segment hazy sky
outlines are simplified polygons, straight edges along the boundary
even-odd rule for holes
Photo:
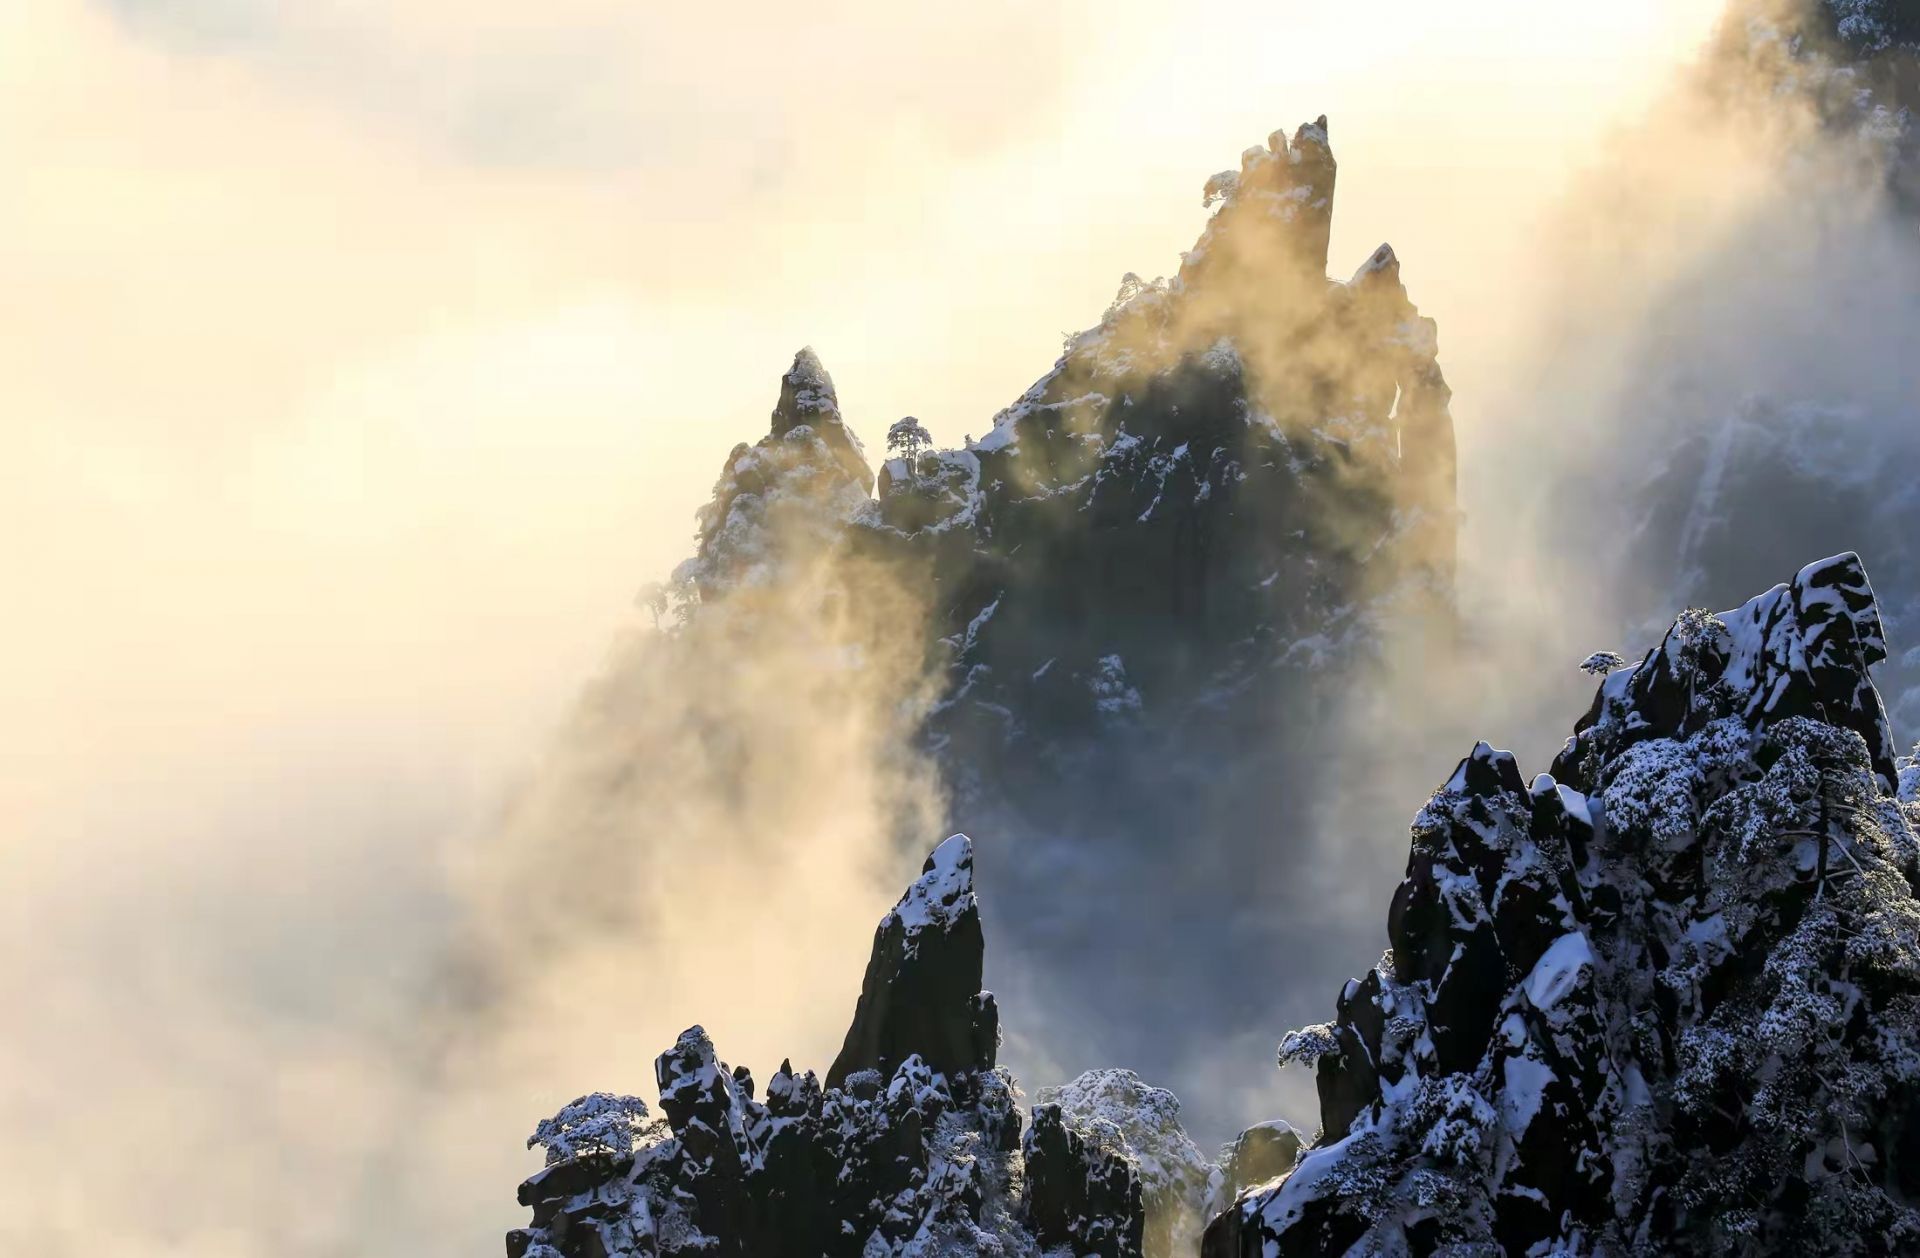
[[[0,275],[0,421],[6,424],[4,673],[7,752],[36,768],[0,788],[30,832],[70,822],[73,787],[112,772],[200,778],[160,761],[230,754],[303,728],[363,752],[383,738],[411,760],[513,753],[594,657],[636,586],[677,561],[727,448],[761,433],[783,366],[800,343],[820,349],[856,429],[875,441],[894,417],[917,413],[946,441],[977,432],[1052,361],[1060,335],[1096,320],[1125,270],[1168,274],[1201,225],[1200,184],[1271,130],[1326,111],[1342,165],[1334,270],[1391,239],[1417,301],[1440,320],[1443,355],[1473,425],[1474,342],[1536,213],[1609,122],[1642,102],[1709,24],[1715,4],[1650,0],[1542,14],[1534,3],[1219,4],[1200,22],[1143,6],[982,4],[673,5],[590,0],[279,4],[266,0],[5,0],[0,5]]]
[[[513,782],[629,613],[633,591],[680,559],[727,449],[760,435],[794,349],[818,348],[854,429],[876,444],[892,419],[914,412],[945,442],[976,434],[1054,360],[1061,335],[1096,321],[1126,271],[1169,274],[1201,228],[1203,181],[1272,131],[1326,112],[1341,167],[1332,269],[1343,274],[1390,240],[1415,300],[1435,318],[1464,433],[1505,344],[1530,233],[1614,124],[1642,110],[1718,14],[1711,0],[1647,0],[1547,9],[1530,2],[1105,4],[662,4],[649,0],[351,0],[293,5],[264,0],[0,0],[0,713],[0,828],[11,904],[0,933],[0,1126],[35,1136],[0,1146],[0,1239],[26,1218],[56,1255],[100,1219],[84,1180],[52,1164],[44,1130],[81,1093],[110,1098],[135,1142],[179,1139],[179,1114],[230,1100],[281,1114],[365,1098],[312,1043],[403,997],[394,980],[433,931],[440,863]],[[230,1236],[130,1224],[112,1254],[256,1252],[260,1233],[237,1221]],[[289,1057],[177,1034],[181,1019],[267,1021],[287,1014]],[[511,1219],[510,1182],[464,1188]],[[324,1227],[296,1251],[332,1252]]]

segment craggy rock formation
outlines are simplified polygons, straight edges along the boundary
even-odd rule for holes
[[[1881,612],[1890,636],[1909,645],[1880,668],[1878,682],[1899,729],[1920,727],[1920,648],[1913,647],[1920,624],[1920,492],[1912,470],[1920,464],[1920,422],[1863,424],[1861,415],[1842,405],[1753,401],[1710,427],[1666,446],[1631,503],[1642,512],[1632,554],[1653,591],[1684,589],[1717,601],[1755,587],[1770,557],[1853,544],[1870,559],[1881,586]]]
[[[1391,904],[1388,954],[1340,994],[1335,1021],[1289,1035],[1281,1057],[1317,1063],[1323,1131],[1287,1178],[1243,1197],[1207,1230],[1205,1257],[1390,1253],[1898,1254],[1920,1244],[1920,810],[1895,790],[1901,772],[1869,669],[1887,654],[1871,587],[1850,553],[1815,564],[1730,614],[1685,613],[1639,665],[1611,672],[1550,773],[1526,780],[1510,755],[1480,744],[1416,818],[1407,873]]]
[[[922,876],[879,925],[852,1025],[826,1080],[828,1087],[841,1087],[854,1072],[871,1071],[889,1078],[899,1064],[917,1053],[934,1073],[953,1076],[993,1069],[999,1036],[997,1008],[991,993],[982,990],[984,943],[973,885],[972,842],[957,834],[937,847],[925,863]]]
[[[691,622],[810,558],[831,554],[918,596],[925,621],[900,631],[918,637],[935,691],[920,732],[952,792],[948,823],[994,845],[995,902],[1009,909],[1005,940],[1031,984],[1013,997],[1057,1008],[1154,1074],[1178,1064],[1164,1037],[1107,1014],[1151,998],[1201,1037],[1242,1030],[1246,1004],[1231,993],[1272,953],[1289,905],[1221,927],[1218,902],[1244,889],[1246,835],[1304,832],[1331,781],[1332,729],[1353,672],[1389,637],[1450,628],[1456,527],[1454,436],[1434,325],[1410,302],[1394,252],[1383,244],[1345,281],[1326,277],[1336,166],[1324,118],[1246,150],[1238,168],[1209,179],[1203,200],[1218,209],[1172,279],[1126,278],[1113,305],[976,441],[932,451],[918,422],[870,419],[894,449],[868,498],[864,463],[817,359],[804,351],[786,378],[769,435],[733,453],[675,587]],[[1120,924],[1153,911],[1197,944],[1177,957]],[[1187,847],[1179,886],[1159,876],[1175,837]],[[1076,897],[1044,893],[1069,866],[1081,881]],[[860,583],[820,582],[854,606]]]
[[[811,348],[802,348],[783,379],[769,434],[751,447],[743,443],[734,447],[715,487],[713,500],[698,512],[697,552],[675,572],[675,582],[685,600],[714,600],[740,589],[776,583],[788,575],[796,560],[806,561],[841,542],[848,524],[867,504],[874,479],[857,436],[842,422],[832,381]]]
[[[826,1086],[783,1063],[761,1102],[745,1069],[728,1070],[701,1027],[690,1028],[655,1064],[663,1123],[639,1099],[598,1094],[583,1098],[540,1126],[530,1143],[546,1147],[549,1165],[522,1185],[518,1199],[532,1210],[531,1226],[507,1234],[508,1258],[839,1258],[1061,1254],[1139,1258],[1145,1219],[1139,1173],[1123,1149],[1091,1143],[1064,1122],[1057,1107],[1041,1106],[1024,1141],[1013,1079],[996,1066],[992,996],[978,989],[983,954],[968,838],[956,835],[935,849],[923,873],[881,923],[855,1021]]]
[[[1246,151],[1240,169],[1214,176],[1206,195],[1221,204],[1175,279],[1145,283],[1130,275],[1100,324],[1074,338],[1053,368],[966,448],[887,461],[880,475],[876,540],[930,561],[940,599],[941,652],[952,686],[935,728],[966,747],[969,768],[998,779],[994,750],[1054,754],[1074,736],[1132,717],[1169,731],[1193,707],[1279,666],[1283,672],[1336,662],[1370,636],[1383,598],[1450,592],[1456,527],[1454,439],[1433,325],[1409,302],[1392,249],[1382,245],[1345,284],[1325,278],[1335,170],[1323,119]]]
[[[938,636],[928,647],[953,683],[942,732],[985,718],[1006,738],[1036,726],[1081,726],[1143,702],[1189,703],[1236,665],[1325,664],[1367,635],[1375,601],[1413,586],[1444,599],[1451,587],[1456,529],[1454,438],[1434,326],[1409,301],[1392,248],[1382,245],[1346,283],[1325,277],[1335,169],[1323,118],[1246,151],[1240,168],[1208,181],[1206,203],[1220,205],[1175,278],[1148,283],[1130,275],[1099,325],[1073,338],[1054,367],[996,419],[990,434],[953,451],[908,450],[882,465],[876,498],[860,509],[874,481],[817,356],[803,349],[786,376],[767,437],[735,449],[700,523],[698,555],[679,574],[682,596],[708,601],[726,594],[780,536],[779,514],[808,506],[800,533],[816,538],[851,525],[852,541],[925,574],[936,589]]]
[[[1029,1195],[1029,1214],[1035,1242],[1047,1251],[1064,1245],[1073,1254],[1102,1255],[1109,1253],[1137,1255],[1142,1252],[1144,1212],[1139,1178],[1132,1163],[1117,1149],[1096,1144],[1067,1125],[1057,1105],[1040,1105],[1034,1110],[1032,1125],[1022,1142]]]
[[[1145,1258],[1187,1258],[1196,1251],[1201,1228],[1210,1216],[1222,1174],[1204,1157],[1180,1123],[1180,1101],[1168,1090],[1149,1086],[1132,1070],[1103,1069],[1085,1072],[1066,1086],[1041,1088],[1034,1116],[1037,1129],[1041,1110],[1048,1110],[1092,1145],[1113,1151],[1136,1168],[1143,1197],[1146,1230],[1140,1242]]]

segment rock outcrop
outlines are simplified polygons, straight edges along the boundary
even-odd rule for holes
[[[1443,603],[1451,589],[1456,521],[1454,440],[1434,327],[1409,301],[1392,248],[1382,245],[1344,284],[1325,277],[1335,171],[1323,119],[1246,151],[1240,169],[1213,177],[1207,195],[1221,204],[1174,279],[1146,283],[1130,275],[1099,325],[1071,339],[1056,366],[995,419],[992,432],[960,449],[889,461],[882,470],[874,537],[930,566],[938,592],[939,660],[951,681],[935,730],[968,748],[967,764],[999,783],[1008,773],[983,768],[1006,743],[1024,757],[1133,713],[1164,731],[1239,678],[1328,666],[1368,640],[1381,600],[1417,589]]]
[[[879,925],[854,1018],[843,1047],[827,1075],[827,1087],[840,1087],[857,1071],[891,1077],[898,1065],[917,1053],[933,1072],[952,1077],[992,1070],[999,1042],[998,1009],[991,993],[982,990],[984,940],[974,891],[971,840],[955,834],[928,857],[921,877]]]
[[[770,433],[733,454],[701,522],[698,556],[681,570],[680,596],[703,615],[810,558],[828,554],[919,598],[917,634],[934,691],[921,734],[951,793],[947,823],[991,845],[994,899],[1009,909],[1003,942],[1032,981],[1008,997],[1059,1008],[1153,1075],[1182,1066],[1162,1035],[1106,1014],[1144,999],[1181,1004],[1170,1016],[1202,1037],[1245,1032],[1246,1006],[1231,994],[1278,945],[1270,933],[1292,906],[1222,924],[1214,906],[1237,887],[1255,834],[1305,831],[1332,777],[1324,763],[1350,682],[1390,637],[1449,631],[1457,518],[1454,439],[1435,326],[1411,303],[1394,250],[1381,245],[1344,281],[1326,276],[1337,170],[1324,118],[1254,147],[1205,187],[1213,215],[1171,279],[1126,278],[1112,306],[977,440],[936,451],[917,423],[894,423],[874,495],[823,368],[804,352],[784,381]],[[1193,922],[1194,950],[1175,956],[1123,923],[1149,911]],[[1178,886],[1158,877],[1178,836],[1221,850],[1186,853]],[[1059,870],[1070,865],[1084,881],[1076,897],[1051,894]],[[826,582],[841,608],[859,604],[861,581]],[[1084,941],[1078,952],[1056,946],[1063,934]]]
[[[867,506],[874,479],[858,439],[842,420],[832,380],[811,348],[801,349],[783,378],[769,433],[753,445],[736,444],[717,482],[712,501],[699,511],[695,554],[675,571],[674,582],[684,602],[715,601],[746,587],[764,586],[787,578],[793,567],[843,543],[849,523]]]
[[[983,945],[973,891],[971,841],[956,835],[935,849],[922,874],[880,925],[855,1021],[826,1085],[784,1063],[758,1101],[750,1074],[721,1063],[706,1032],[693,1026],[655,1064],[663,1123],[639,1099],[595,1093],[541,1124],[532,1141],[548,1150],[548,1166],[521,1185],[519,1200],[532,1210],[531,1225],[507,1234],[508,1258],[870,1258],[989,1254],[1037,1258],[1041,1252],[1140,1258],[1145,1216],[1139,1171],[1124,1149],[1091,1141],[1067,1124],[1057,1107],[1040,1106],[1024,1139],[1013,1079],[996,1065],[992,994],[979,990]]]
[[[1756,399],[1702,431],[1673,440],[1641,474],[1642,483],[1628,501],[1641,518],[1629,554],[1649,589],[1642,602],[1664,597],[1663,590],[1686,589],[1719,602],[1756,587],[1771,556],[1852,546],[1870,561],[1881,586],[1881,614],[1890,635],[1911,644],[1920,625],[1920,500],[1911,471],[1920,457],[1920,425],[1904,415],[1868,415],[1840,402],[1782,404]],[[1920,650],[1910,646],[1881,665],[1876,680],[1899,729],[1920,728]]]
[[[1886,653],[1873,591],[1852,554],[1817,563],[1730,614],[1686,613],[1636,667],[1611,672],[1551,772],[1528,781],[1510,755],[1479,744],[1417,817],[1406,875],[1391,903],[1388,955],[1340,994],[1335,1021],[1289,1035],[1281,1057],[1316,1065],[1323,1131],[1285,1180],[1245,1195],[1208,1229],[1205,1258],[1390,1253],[1899,1254],[1920,1242],[1920,857],[1920,807],[1896,793],[1901,770],[1869,671]]]
[[[1022,1143],[1028,1192],[1028,1213],[1035,1243],[1045,1251],[1063,1248],[1076,1255],[1142,1254],[1144,1211],[1141,1187],[1134,1165],[1117,1149],[1097,1143],[1067,1124],[1057,1105],[1040,1105],[1034,1110],[1032,1124]]]
[[[1036,1128],[1041,1110],[1049,1110],[1092,1145],[1117,1153],[1137,1169],[1146,1225],[1140,1242],[1145,1258],[1187,1258],[1194,1253],[1221,1180],[1221,1171],[1206,1160],[1180,1122],[1181,1103],[1172,1092],[1146,1084],[1134,1071],[1119,1068],[1087,1071],[1065,1086],[1042,1088],[1037,1096]]]

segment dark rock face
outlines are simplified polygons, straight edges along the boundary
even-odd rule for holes
[[[1046,1250],[1064,1246],[1076,1254],[1114,1254],[1123,1258],[1139,1258],[1142,1251],[1144,1218],[1140,1182],[1134,1166],[1114,1150],[1097,1148],[1065,1124],[1058,1105],[1041,1105],[1034,1110],[1032,1124],[1023,1141],[1028,1186],[1027,1209],[1036,1243]]]
[[[1197,1250],[1202,1228],[1214,1212],[1221,1172],[1205,1158],[1181,1125],[1181,1102],[1168,1090],[1149,1086],[1132,1070],[1107,1068],[1087,1071],[1066,1085],[1040,1088],[1036,1103],[1036,1128],[1043,1109],[1094,1148],[1111,1151],[1136,1168],[1146,1223],[1139,1244],[1143,1258],[1190,1258]]]
[[[1092,1144],[1044,1107],[1024,1142],[1012,1078],[996,1066],[992,994],[978,990],[982,953],[969,840],[957,835],[941,845],[879,930],[854,1026],[826,1087],[783,1062],[760,1102],[746,1070],[728,1070],[701,1027],[690,1028],[655,1064],[664,1124],[647,1122],[644,1102],[601,1094],[581,1099],[535,1133],[549,1151],[549,1166],[522,1184],[518,1199],[532,1210],[531,1226],[507,1234],[508,1258],[864,1258],[976,1254],[1037,1255],[1038,1247],[1103,1258],[1139,1258],[1144,1216],[1139,1172],[1124,1152]],[[909,1050],[915,1035],[924,1035],[929,1057]]]
[[[1510,755],[1480,744],[1417,817],[1406,876],[1392,902],[1388,958],[1341,994],[1335,1021],[1290,1035],[1281,1057],[1317,1063],[1324,1130],[1287,1179],[1244,1196],[1208,1230],[1205,1256],[1406,1252],[1752,1254],[1909,1252],[1920,1240],[1904,1146],[1920,1092],[1920,809],[1896,796],[1890,734],[1867,670],[1885,656],[1877,609],[1859,560],[1849,554],[1816,564],[1729,614],[1688,613],[1638,666],[1610,674],[1553,769],[1527,783]]]
[[[954,741],[974,740],[969,765],[989,763],[992,748],[1019,744],[1021,756],[1128,719],[1165,728],[1230,677],[1309,665],[1287,654],[1303,639],[1325,634],[1317,665],[1360,645],[1370,603],[1409,583],[1443,598],[1450,588],[1456,527],[1454,441],[1433,326],[1409,302],[1392,249],[1383,245],[1346,284],[1325,278],[1335,168],[1322,120],[1252,150],[1208,186],[1223,202],[1175,279],[1148,284],[1130,277],[1100,324],[1070,341],[1061,360],[967,448],[889,462],[883,470],[875,544],[891,543],[932,567],[951,689],[935,729]]]
[[[843,1047],[827,1075],[828,1087],[842,1087],[853,1072],[871,1071],[889,1078],[898,1064],[917,1053],[935,1073],[951,1076],[993,1069],[999,1038],[997,1006],[991,993],[982,991],[984,943],[973,885],[973,861],[970,839],[956,834],[929,855],[921,877],[878,928],[854,1018]]]

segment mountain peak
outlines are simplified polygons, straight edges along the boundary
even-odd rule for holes
[[[826,1079],[830,1087],[841,1086],[853,1074],[873,1070],[886,1077],[909,1056],[918,1054],[934,1071],[950,1076],[993,1068],[999,1037],[998,1009],[991,993],[981,990],[984,967],[984,940],[973,885],[973,852],[970,838],[958,833],[937,846],[924,863],[923,872],[879,923],[852,1024]]]
[[[841,417],[833,381],[812,346],[804,346],[797,352],[789,369],[782,377],[780,398],[772,415],[772,433],[781,436],[799,424],[841,423]]]

